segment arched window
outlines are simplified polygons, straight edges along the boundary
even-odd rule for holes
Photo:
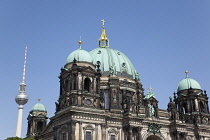
[[[105,105],[105,109],[109,109],[110,105],[109,107],[109,94],[106,90],[104,94]]]
[[[69,85],[71,91],[72,89],[72,81],[71,79],[69,83],[70,87]]]
[[[37,132],[40,133],[41,132],[43,127],[43,124],[40,120],[37,124]]]
[[[192,112],[196,111],[195,107],[195,103],[193,101],[192,106]]]
[[[89,78],[85,78],[84,83],[84,91],[86,91],[90,92],[90,90],[91,82]]]
[[[145,140],[161,140],[161,138],[155,135],[152,135],[150,136]]]
[[[112,134],[110,137],[110,140],[115,140],[115,135]]]
[[[181,104],[183,105],[183,111],[184,115],[186,113],[188,113],[187,104],[185,103]]]
[[[75,74],[74,76],[73,80],[74,78],[73,83],[73,90],[76,90],[76,86],[77,76]]]
[[[93,134],[94,128],[90,125],[85,126],[87,127],[83,127],[84,131],[85,131],[84,136],[85,139],[83,140],[93,140]]]
[[[116,129],[111,129],[107,132],[109,133],[109,140],[116,140],[117,138],[117,133]]]
[[[203,102],[200,102],[200,112],[205,112],[205,110]]]
[[[91,140],[91,132],[90,131],[86,131],[85,138],[85,140]]]
[[[66,132],[63,132],[61,136],[61,138],[62,140],[66,140]]]
[[[59,134],[60,132],[60,140],[67,140],[67,138],[66,127],[64,125],[60,130]]]
[[[66,89],[64,90],[69,91],[69,86],[70,88],[69,84],[69,80],[66,79],[65,82],[65,87]]]

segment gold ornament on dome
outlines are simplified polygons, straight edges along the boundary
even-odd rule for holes
[[[82,43],[81,39],[79,42],[78,40],[78,44],[82,44]]]
[[[186,72],[186,77],[188,77],[188,73],[189,73],[186,69],[185,74]]]

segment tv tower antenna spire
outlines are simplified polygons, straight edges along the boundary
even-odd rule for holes
[[[19,105],[18,110],[18,117],[17,124],[16,135],[17,137],[21,137],[22,123],[22,118],[24,105],[28,102],[28,95],[26,93],[26,89],[25,91],[26,87],[25,81],[26,69],[26,57],[27,53],[28,45],[26,45],[24,56],[24,64],[23,71],[22,82],[20,83],[19,92],[16,96],[15,99],[16,103]]]

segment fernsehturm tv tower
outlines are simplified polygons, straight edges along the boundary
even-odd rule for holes
[[[22,118],[24,105],[28,102],[28,95],[26,95],[26,86],[25,82],[26,68],[26,58],[27,50],[28,46],[26,45],[24,56],[24,66],[23,71],[22,82],[20,83],[19,92],[16,96],[15,99],[16,103],[19,105],[18,110],[18,117],[17,122],[16,135],[17,137],[21,137],[22,123]]]

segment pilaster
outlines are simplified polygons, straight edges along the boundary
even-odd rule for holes
[[[75,133],[76,129],[76,122],[74,121],[73,120],[70,124],[70,140],[75,140],[75,135],[76,131]]]
[[[107,140],[106,137],[106,132],[107,126],[104,124],[101,125],[102,129],[102,140]]]

